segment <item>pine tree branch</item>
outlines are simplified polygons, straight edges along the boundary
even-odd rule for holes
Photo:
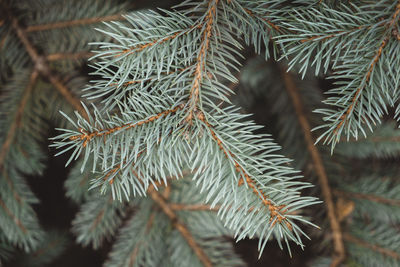
[[[332,193],[324,165],[320,153],[314,143],[309,122],[304,112],[304,109],[300,94],[290,73],[288,73],[282,69],[281,70],[285,87],[291,99],[297,116],[304,135],[304,138],[307,145],[307,149],[310,153],[321,188],[327,211],[333,236],[334,249],[335,253],[334,258],[331,264],[331,267],[337,267],[345,258],[345,251],[340,223],[338,221],[335,212],[335,206],[333,200]]]
[[[361,193],[351,192],[339,190],[333,190],[334,194],[348,198],[364,199],[367,200],[374,202],[390,205],[395,206],[400,206],[400,200],[392,199],[390,199],[374,195],[367,194]]]
[[[364,77],[363,83],[356,91],[351,101],[351,103],[346,110],[342,116],[341,115],[340,121],[336,128],[335,127],[334,133],[337,133],[342,126],[347,122],[348,118],[352,112],[356,105],[360,95],[363,90],[366,86],[368,82],[369,81],[373,70],[380,58],[383,50],[387,43],[389,39],[388,37],[385,37],[378,49],[371,64],[370,65],[366,74]]]
[[[138,243],[132,251],[129,257],[129,261],[128,265],[129,267],[133,267],[136,260],[137,255],[141,246],[143,246],[143,242],[138,242]],[[154,222],[155,215],[156,214],[152,213],[147,223],[146,222],[145,233],[147,235]]]
[[[61,81],[51,70],[45,58],[41,55],[38,52],[28,38],[25,30],[19,26],[19,21],[8,12],[9,16],[11,20],[12,26],[21,42],[22,42],[31,58],[35,66],[35,69],[43,76],[48,79],[59,92],[70,104],[74,109],[78,110],[81,115],[87,119],[88,119],[88,115],[80,103],[80,102]]]
[[[80,51],[82,52],[70,53],[55,53],[47,55],[46,58],[48,61],[67,60],[72,60],[87,59],[94,55],[93,53],[86,51]]]
[[[0,205],[4,210],[9,217],[12,218],[12,219],[16,225],[20,228],[23,233],[25,234],[27,233],[27,229],[22,223],[8,208],[1,198],[0,199]]]
[[[370,26],[364,25],[360,25],[360,26],[353,28],[349,30],[345,30],[337,31],[331,34],[325,35],[320,35],[312,36],[308,38],[300,40],[301,43],[303,43],[311,41],[324,41],[328,39],[336,37],[340,35],[342,36],[351,34],[358,30],[366,29],[370,29],[372,27]],[[382,22],[377,25],[382,24],[383,26],[383,23]]]
[[[383,50],[388,42],[391,36],[391,30],[387,30],[385,34],[384,38],[376,52],[374,57],[369,67],[367,72],[364,77],[362,84],[358,88],[354,94],[353,99],[352,97],[351,103],[341,117],[339,123],[333,132],[336,134],[343,125],[347,122],[348,118],[354,109],[358,102],[357,102],[361,93],[367,85],[371,77],[371,75],[376,65],[381,57]],[[387,24],[390,29],[399,19],[400,11],[400,0],[399,0],[394,13],[393,12],[392,18]]]
[[[38,76],[37,70],[34,70],[31,74],[28,84],[24,90],[22,97],[20,101],[19,106],[14,116],[14,119],[8,130],[8,132],[4,142],[0,150],[0,171],[2,171],[5,180],[13,194],[14,199],[19,203],[23,205],[21,197],[15,189],[13,184],[8,174],[4,168],[4,162],[7,154],[16,135],[16,132],[20,126],[22,117],[28,100],[36,83]],[[0,205],[6,213],[23,233],[26,234],[28,231],[24,225],[6,205],[0,197]]]
[[[372,250],[380,253],[386,256],[393,258],[397,260],[400,260],[400,256],[397,252],[372,244],[365,242],[365,241],[346,233],[342,236],[345,240],[355,244]]]
[[[159,78],[157,77],[149,77],[147,78],[146,78],[138,80],[134,80],[126,82],[124,82],[122,86],[126,86],[139,83],[148,82]],[[174,71],[161,73],[161,75],[165,75],[167,76],[182,72],[190,68],[191,66],[190,64],[190,66],[183,68],[178,69]],[[119,82],[114,82],[116,83],[111,83],[110,86],[118,86]]]
[[[124,17],[120,14],[114,14],[116,15],[111,15],[102,17],[98,17],[79,19],[67,21],[57,22],[45,24],[37,25],[32,25],[27,27],[26,30],[27,33],[39,31],[49,30],[61,28],[77,26],[91,24],[103,22],[108,21],[124,20]]]
[[[217,10],[218,0],[209,0],[207,15],[205,18],[205,29],[204,29],[201,43],[199,53],[196,59],[196,65],[194,74],[194,78],[191,90],[189,96],[189,113],[186,119],[189,124],[192,123],[193,115],[193,111],[195,111],[197,107],[199,98],[201,84],[203,79],[203,73],[206,65],[207,57],[213,25],[215,21],[215,17]]]
[[[180,105],[170,110],[166,110],[141,121],[133,123],[121,125],[113,128],[105,129],[100,130],[92,132],[87,132],[83,129],[79,129],[82,134],[73,136],[70,137],[70,140],[77,140],[79,139],[83,141],[83,147],[86,147],[87,143],[91,141],[94,137],[97,137],[106,136],[118,131],[131,129],[132,128],[146,124],[159,119],[168,115],[172,113],[174,113],[183,108],[184,107]]]
[[[268,198],[262,190],[258,188],[257,184],[253,180],[250,176],[239,163],[236,159],[236,156],[230,151],[223,146],[223,143],[216,134],[212,126],[206,119],[203,113],[199,112],[197,116],[199,120],[205,124],[213,139],[217,144],[219,148],[224,154],[226,158],[231,157],[235,166],[235,170],[239,173],[241,177],[239,180],[238,186],[242,186],[246,182],[247,186],[252,189],[253,193],[257,195],[270,212],[271,217],[269,221],[273,221],[272,226],[277,222],[281,223],[284,222],[289,229],[292,229],[292,226],[285,216],[281,214],[288,212],[284,205],[277,206],[270,200]]]
[[[13,193],[13,196],[16,201],[20,204],[22,204],[22,199],[21,197],[15,189],[14,185],[8,174],[4,168],[2,171],[2,174],[6,181],[10,189]]]
[[[157,204],[161,209],[169,218],[171,220],[175,227],[182,235],[199,259],[205,267],[211,267],[213,266],[210,260],[201,247],[197,243],[192,235],[189,231],[187,227],[181,222],[169,204],[162,196],[159,192],[156,191],[153,185],[150,185],[148,192],[150,196]]]
[[[279,26],[275,24],[271,21],[266,18],[257,16],[257,15],[252,12],[248,9],[244,8],[245,12],[250,15],[250,16],[259,18],[260,19],[265,21],[266,22],[274,29],[278,32],[281,32],[281,30],[280,26]]]
[[[14,114],[14,119],[8,130],[8,132],[4,142],[1,147],[0,152],[0,170],[2,170],[4,163],[5,158],[16,135],[17,130],[20,125],[23,113],[25,109],[25,107],[33,89],[38,77],[38,73],[35,69],[31,74],[29,82],[23,93],[20,103],[15,115]]]
[[[119,57],[125,55],[129,55],[135,52],[139,52],[151,47],[155,45],[158,45],[174,39],[184,34],[188,33],[195,28],[199,28],[202,24],[198,25],[195,25],[184,30],[179,31],[173,34],[157,39],[154,40],[141,45],[137,45],[133,47],[126,49],[121,52],[113,56],[115,57]]]
[[[91,225],[90,228],[90,232],[92,232],[94,230],[104,217],[105,213],[105,208],[106,210],[107,206],[104,206],[97,215],[95,219]],[[112,203],[113,200],[111,196],[110,196],[108,200],[109,203]]]

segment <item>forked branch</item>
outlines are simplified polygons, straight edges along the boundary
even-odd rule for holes
[[[18,20],[14,17],[8,11],[12,26],[21,42],[22,42],[31,58],[35,66],[35,68],[39,73],[41,75],[47,78],[59,92],[67,101],[74,109],[78,110],[81,115],[88,119],[86,112],[80,103],[80,102],[71,92],[65,85],[54,73],[51,69],[46,60],[44,56],[40,55],[29,39],[27,35],[26,30],[22,28],[19,24]],[[3,8],[7,10],[7,6]]]
[[[212,263],[201,247],[197,243],[192,235],[186,226],[179,219],[174,211],[160,193],[155,190],[154,186],[150,185],[148,192],[150,196],[157,204],[161,209],[168,217],[174,225],[175,227],[182,235],[199,259],[205,267],[213,267]]]

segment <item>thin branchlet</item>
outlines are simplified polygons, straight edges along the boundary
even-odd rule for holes
[[[388,42],[391,36],[390,32],[389,30],[389,34],[386,34],[380,45],[377,50],[373,59],[364,77],[363,83],[355,92],[350,104],[343,114],[340,118],[340,121],[334,131],[332,132],[336,135],[343,125],[347,122],[350,115],[355,107],[360,96],[363,90],[367,85],[371,78],[371,75],[376,65],[380,59],[384,49]],[[389,28],[392,28],[395,23],[399,20],[400,10],[400,1],[398,1],[396,8],[389,22],[381,25],[388,25]]]
[[[170,110],[166,110],[150,117],[144,120],[138,122],[127,124],[122,125],[111,128],[98,130],[92,132],[88,132],[81,128],[81,129],[78,130],[83,134],[72,136],[68,139],[73,140],[79,140],[83,141],[82,146],[86,147],[89,142],[95,137],[100,137],[109,135],[115,132],[123,130],[127,130],[150,123],[161,118],[173,113],[174,113],[183,108],[183,107],[184,106],[180,105]]]
[[[289,229],[292,229],[292,225],[290,223],[283,214],[289,211],[285,207],[285,205],[276,206],[272,201],[268,199],[264,192],[259,188],[257,186],[250,176],[239,163],[236,159],[236,156],[230,151],[224,147],[222,142],[213,129],[212,125],[207,121],[203,113],[199,112],[196,117],[205,124],[213,139],[217,144],[219,148],[224,154],[227,159],[232,158],[233,162],[235,166],[235,170],[240,174],[240,178],[237,186],[242,186],[246,182],[247,186],[252,189],[253,193],[257,195],[261,199],[263,203],[268,209],[270,213],[270,222],[272,222],[271,227],[277,222],[282,223],[284,222]]]
[[[212,33],[213,26],[215,22],[215,18],[217,11],[218,0],[209,0],[209,4],[207,14],[204,23],[205,25],[202,37],[200,48],[196,60],[194,75],[194,79],[192,85],[189,95],[189,111],[186,119],[189,124],[193,123],[192,122],[193,116],[193,112],[196,111],[199,99],[200,90],[202,82],[207,60],[207,56],[210,44],[210,40]]]

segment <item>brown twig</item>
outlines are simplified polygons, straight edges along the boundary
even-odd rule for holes
[[[3,167],[4,161],[13,140],[16,135],[16,132],[21,122],[22,117],[25,107],[33,89],[36,82],[38,76],[38,72],[37,71],[33,71],[30,77],[29,83],[28,84],[24,91],[17,110],[14,116],[14,119],[8,130],[5,140],[0,149],[0,171]]]
[[[105,129],[92,132],[87,132],[83,129],[79,129],[82,134],[73,136],[70,137],[70,140],[82,140],[83,142],[83,147],[86,147],[87,143],[91,141],[93,137],[99,137],[109,135],[115,132],[122,130],[126,130],[152,122],[168,115],[172,113],[174,113],[183,108],[183,105],[180,105],[170,110],[166,110],[150,117],[144,120],[138,122],[117,126],[113,128]]]
[[[47,62],[46,61],[45,57],[41,56],[36,49],[29,40],[25,30],[19,26],[18,20],[10,15],[12,26],[20,40],[22,42],[35,65],[35,69],[43,76],[47,78],[60,93],[71,105],[74,109],[78,110],[81,115],[87,119],[88,119],[88,115],[82,106],[80,102],[61,81],[51,70]]]
[[[94,55],[93,53],[86,51],[81,51],[83,52],[69,53],[55,53],[47,55],[46,58],[48,61],[67,60],[73,60],[86,59]]]
[[[155,190],[154,186],[151,185],[147,191],[153,200],[161,209],[173,223],[174,227],[179,231],[202,263],[206,267],[211,267],[213,266],[210,260],[201,247],[197,243],[192,235],[188,229],[179,219],[169,204],[163,197],[160,193]]]
[[[374,195],[366,194],[362,193],[350,192],[338,190],[333,190],[334,194],[348,198],[352,198],[369,200],[370,201],[384,204],[396,206],[400,206],[400,200],[394,199],[389,199],[382,197]]]
[[[311,134],[311,128],[304,111],[303,105],[299,91],[291,75],[284,70],[281,70],[285,86],[286,89],[291,99],[297,116],[304,135],[305,140],[307,145],[307,149],[311,156],[314,166],[321,188],[327,211],[331,229],[333,234],[333,239],[335,255],[331,266],[332,267],[338,266],[345,258],[345,250],[342,238],[342,233],[341,228],[335,213],[335,207],[325,168],[320,154],[317,148],[314,144],[313,138]]]
[[[79,19],[68,21],[56,22],[47,24],[35,25],[28,26],[26,29],[26,32],[31,32],[49,30],[68,27],[83,25],[98,23],[105,21],[109,21],[122,20],[125,18],[122,15],[118,14],[114,15],[112,15],[101,17]]]
[[[355,244],[372,250],[380,253],[386,256],[393,258],[397,260],[400,260],[400,256],[397,252],[372,244],[365,242],[365,241],[353,236],[349,234],[344,234],[343,236],[345,240]]]
[[[197,106],[199,97],[201,84],[203,79],[203,74],[206,64],[206,60],[209,47],[210,39],[215,18],[214,18],[217,11],[218,0],[209,0],[208,12],[205,18],[205,28],[203,34],[199,52],[196,59],[196,65],[194,73],[194,78],[191,89],[189,95],[189,103],[190,101],[189,109],[189,113],[186,119],[189,124],[192,122],[193,116],[193,111],[195,111]]]

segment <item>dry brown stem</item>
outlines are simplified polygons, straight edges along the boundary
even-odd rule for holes
[[[299,91],[291,75],[282,69],[281,71],[286,89],[292,101],[300,125],[302,129],[308,152],[310,153],[322,192],[323,197],[325,202],[331,229],[333,236],[333,242],[335,255],[331,264],[331,267],[336,267],[345,259],[345,251],[340,224],[337,219],[337,215],[335,213],[335,207],[332,195],[332,191],[329,185],[327,174],[320,154],[317,148],[314,144],[314,140],[311,134],[311,128],[304,111],[303,105]]]
[[[98,23],[105,21],[110,21],[121,20],[125,19],[119,14],[115,14],[117,15],[112,15],[101,17],[79,19],[68,21],[57,22],[45,24],[28,26],[26,29],[26,32],[33,32],[40,31],[49,30],[68,27],[83,25]]]

